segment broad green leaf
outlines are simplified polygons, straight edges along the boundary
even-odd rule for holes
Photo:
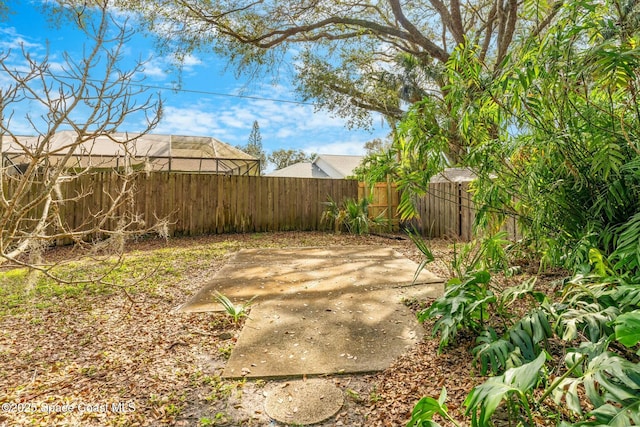
[[[443,387],[439,397],[437,400],[427,396],[420,399],[413,409],[411,418],[406,427],[440,427],[440,424],[432,420],[433,416],[437,414],[445,418],[448,418],[448,410],[444,402],[445,402],[447,394],[446,392],[446,388]]]
[[[621,311],[626,311],[623,309],[627,307],[632,308],[640,307],[640,285],[636,284],[634,285],[619,285],[613,298],[621,309]]]
[[[514,329],[509,331],[509,338],[515,347],[519,347],[521,354],[525,360],[534,360],[536,356],[536,351],[537,347],[533,341],[532,336],[525,331],[521,329]]]
[[[578,403],[582,396],[578,393],[579,387],[583,387],[588,402],[594,409],[591,414],[602,414],[609,413],[612,407],[625,407],[640,401],[640,366],[612,353],[608,352],[601,348],[599,355],[591,352],[597,350],[593,345],[579,348],[583,354],[589,354],[592,358],[581,376],[574,378],[566,378],[554,391],[554,401],[559,402],[564,396],[569,408],[578,413]],[[570,362],[574,363],[576,357],[572,357]],[[579,369],[573,373],[580,373]],[[602,347],[598,343],[596,347]]]
[[[557,321],[557,327],[562,333],[562,339],[569,341],[577,337],[579,331],[585,333],[592,342],[597,342],[603,337],[609,336],[613,331],[611,323],[618,315],[618,308],[612,306],[604,307],[598,303],[587,303],[579,301],[572,302],[573,308],[567,310],[560,315]]]
[[[511,286],[506,289],[502,292],[500,296],[499,301],[502,306],[509,306],[519,298],[526,295],[531,295],[535,294],[533,287],[538,277],[534,276],[524,281],[519,285],[515,286]]]
[[[519,367],[509,369],[501,376],[489,378],[486,382],[474,388],[467,397],[464,404],[467,408],[466,414],[472,416],[472,424],[475,426],[484,426],[488,425],[493,414],[500,403],[504,399],[509,395],[513,393],[517,394],[520,399],[536,385],[538,380],[540,371],[545,363],[546,357],[546,352],[541,352],[539,356],[533,361]]]
[[[566,378],[561,382],[560,382],[553,392],[553,398],[556,404],[560,404],[563,397],[565,399],[568,409],[579,415],[583,415],[580,398],[578,391],[578,389],[582,382],[581,380],[574,378]]]
[[[475,272],[471,274],[472,279],[468,282],[471,284],[486,284],[490,282],[491,278],[491,276],[489,272],[485,270],[481,270]]]
[[[624,313],[618,316],[614,322],[615,328],[615,339],[627,347],[632,347],[636,345],[640,342],[640,309],[632,312]]]
[[[490,328],[481,333],[475,341],[479,344],[470,352],[480,361],[481,367],[480,371],[482,375],[486,375],[491,372],[497,374],[503,369],[507,367],[507,361],[510,353],[514,347],[507,341],[498,337],[494,329]]]
[[[474,330],[479,328],[482,323],[488,314],[487,305],[495,301],[495,297],[491,291],[479,285],[490,281],[490,275],[485,271],[475,271],[461,280],[457,278],[450,279],[445,286],[445,294],[432,303],[428,308],[418,313],[418,320],[423,322],[427,319],[437,319],[433,325],[432,336],[441,335],[439,346],[441,350],[453,339],[459,329],[466,328]]]
[[[606,404],[599,407],[588,413],[587,415],[592,416],[596,419],[596,424],[617,427],[624,427],[640,425],[640,399],[636,399],[635,401],[628,405],[621,407],[615,406],[611,404]]]
[[[474,388],[467,397],[465,401],[465,405],[467,409],[466,415],[472,414],[472,425],[477,426],[484,426],[489,425],[489,421],[500,403],[510,392],[518,391],[512,386],[496,381],[499,377],[492,377],[484,383]],[[477,415],[478,408],[480,412],[478,420]]]
[[[539,372],[544,364],[545,363],[547,354],[543,350],[535,360],[520,367],[508,369],[503,376],[506,383],[511,384],[521,391],[524,392],[529,390],[536,385],[539,376]]]

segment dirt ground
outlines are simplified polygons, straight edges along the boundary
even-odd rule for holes
[[[266,381],[229,381],[220,379],[220,375],[241,327],[221,313],[175,313],[171,311],[187,300],[226,262],[224,252],[251,247],[284,247],[356,245],[391,246],[417,263],[422,257],[411,241],[390,236],[357,236],[298,232],[214,236],[133,242],[127,246],[128,251],[139,256],[157,249],[224,248],[219,255],[198,259],[188,265],[172,266],[181,273],[158,281],[152,292],[140,291],[131,296],[134,304],[124,294],[111,292],[56,299],[43,305],[34,300],[23,310],[0,317],[0,401],[0,426],[42,425],[121,426],[280,426],[266,415],[262,406],[265,390],[274,383]],[[461,422],[466,423],[462,402],[471,388],[484,380],[477,373],[468,350],[471,340],[459,337],[457,344],[440,355],[437,351],[437,341],[429,338],[429,325],[425,325],[425,339],[383,372],[361,375],[328,377],[345,392],[345,404],[340,412],[321,426],[401,426],[406,424],[415,403],[424,395],[438,396],[443,385],[447,388],[449,411]],[[437,259],[428,269],[443,278],[450,277],[449,267],[453,251],[450,241],[436,240],[429,243]],[[61,259],[74,255],[70,249],[62,248],[46,254],[51,259]],[[417,310],[424,304],[415,300],[410,306]]]

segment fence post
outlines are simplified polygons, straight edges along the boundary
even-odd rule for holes
[[[387,184],[386,189],[387,187],[387,228],[388,232],[393,231],[393,220],[392,203],[393,205],[392,196],[392,186],[391,179],[388,173],[386,179]]]

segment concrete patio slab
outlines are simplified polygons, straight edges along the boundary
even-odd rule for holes
[[[254,303],[266,299],[282,298],[311,290],[328,291],[335,291],[346,286],[354,286],[369,290],[413,285],[417,265],[390,248],[373,248],[365,246],[359,247],[273,249],[246,249],[238,251],[217,274],[215,278],[178,310],[184,312],[223,311],[222,306],[215,300],[215,293],[220,292],[236,303],[242,303],[254,298]],[[442,284],[442,280],[424,269],[414,284]]]
[[[340,373],[360,373],[384,370],[407,348],[422,338],[424,331],[411,311],[401,303],[399,295],[392,289],[371,291],[354,288],[348,291],[336,292],[304,292],[294,298],[264,301],[253,307],[223,372],[223,377],[271,378]]]
[[[271,378],[329,374],[371,372],[386,369],[407,347],[416,343],[425,332],[412,313],[402,302],[403,298],[439,296],[443,289],[443,281],[425,270],[414,280],[417,265],[390,248],[352,247],[328,248],[260,249],[241,250],[217,273],[216,277],[179,310],[185,312],[218,311],[222,308],[214,299],[215,292],[221,292],[237,304],[255,297],[252,308],[224,370],[223,377]]]

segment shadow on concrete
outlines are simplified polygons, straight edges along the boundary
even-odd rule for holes
[[[179,310],[188,312],[221,310],[220,305],[215,302],[214,294],[217,290],[238,303],[257,297],[223,374],[227,377],[269,378],[340,373],[370,372],[385,369],[410,346],[422,338],[424,331],[411,312],[402,302],[403,298],[441,295],[443,281],[424,270],[414,283],[417,265],[389,248],[353,247],[330,248],[262,249],[241,250],[219,271],[216,277]]]

